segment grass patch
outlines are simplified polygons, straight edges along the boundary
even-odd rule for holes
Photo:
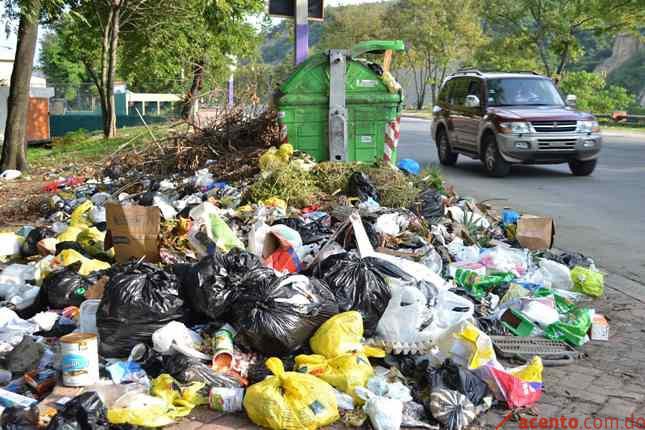
[[[56,168],[101,161],[122,146],[130,141],[129,148],[140,146],[151,141],[151,137],[144,126],[119,129],[116,138],[105,140],[101,132],[87,133],[81,130],[69,133],[63,138],[53,140],[51,148],[43,147],[34,147],[28,148],[27,155],[28,161],[32,168]],[[157,138],[165,137],[169,129],[169,125],[152,125],[150,127]]]
[[[408,109],[404,109],[402,113],[403,116],[416,117],[414,118],[433,119],[433,115],[431,109],[416,110]]]

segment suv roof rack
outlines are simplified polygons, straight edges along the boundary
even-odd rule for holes
[[[479,69],[475,68],[461,68],[463,69],[459,69],[450,76],[465,74],[471,73],[476,74],[481,76],[483,74],[482,73]]]
[[[504,71],[504,73],[524,73],[536,75],[541,75],[541,74],[535,71],[531,70],[512,70],[510,71]]]

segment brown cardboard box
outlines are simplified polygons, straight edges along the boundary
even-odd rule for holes
[[[133,258],[138,259],[145,256],[146,261],[155,262],[160,261],[159,250],[160,212],[157,207],[133,206],[122,206],[116,203],[106,203],[106,210],[107,230],[106,247],[113,245],[115,250],[115,258],[118,263],[124,263]]]
[[[540,217],[529,215],[524,215],[518,220],[516,237],[522,247],[532,250],[541,250],[551,248],[554,242],[555,228],[554,219],[547,217]]]

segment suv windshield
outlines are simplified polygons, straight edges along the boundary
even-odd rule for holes
[[[562,98],[552,81],[547,79],[525,78],[504,78],[502,79],[491,79],[487,81],[487,97],[489,106],[535,105],[564,105]]]

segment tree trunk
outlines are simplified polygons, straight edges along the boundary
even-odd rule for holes
[[[187,120],[195,121],[199,105],[199,95],[203,87],[205,63],[203,59],[193,64],[193,80],[182,110],[182,117]]]
[[[120,15],[123,1],[114,1],[109,11],[106,23],[103,29],[102,45],[101,74],[100,85],[97,85],[100,97],[103,120],[103,132],[105,138],[111,138],[116,136],[116,114],[114,104],[114,85],[117,56],[118,42],[120,27]]]
[[[0,162],[1,170],[12,169],[17,169],[22,171],[27,169],[26,150],[26,134],[30,87],[35,52],[38,34],[38,22],[41,0],[34,0],[32,4],[36,12],[31,15],[21,15],[17,39],[17,46],[10,84],[9,95],[7,103],[7,117],[2,155]]]

